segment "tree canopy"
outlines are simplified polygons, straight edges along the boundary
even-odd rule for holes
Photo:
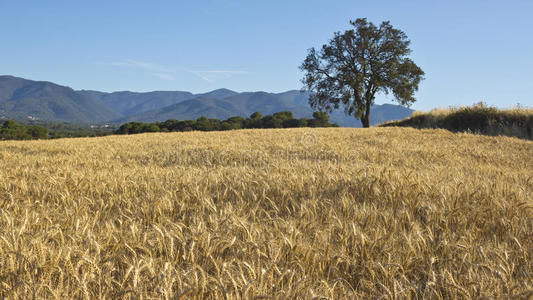
[[[150,132],[193,131],[191,130],[206,131],[215,131],[241,129],[264,128],[284,128],[307,127],[338,127],[338,125],[329,122],[329,116],[323,112],[313,112],[313,119],[302,118],[298,119],[294,118],[293,113],[289,111],[282,111],[264,117],[258,112],[253,113],[249,118],[245,118],[238,116],[232,117],[222,121],[218,119],[212,119],[205,117],[201,117],[196,120],[187,120],[183,121],[175,120],[168,120],[164,122],[147,123],[139,122],[132,122],[123,124],[115,133],[120,134],[132,134]]]
[[[349,21],[353,28],[342,33],[336,32],[328,44],[323,45],[320,51],[312,47],[300,68],[305,74],[302,82],[308,90],[312,91],[309,102],[312,108],[329,112],[340,107],[344,107],[345,113],[361,120],[363,127],[370,127],[370,109],[373,104],[377,93],[393,94],[396,101],[403,105],[409,106],[416,101],[414,95],[425,73],[408,56],[411,52],[409,47],[410,41],[403,31],[393,28],[388,21],[383,23],[378,27],[364,18]]]
[[[18,124],[11,120],[6,120],[0,127],[0,140],[18,140],[41,139],[47,139],[49,134],[48,129],[41,126],[33,125],[28,125]]]

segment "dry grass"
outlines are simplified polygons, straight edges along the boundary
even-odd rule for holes
[[[480,102],[472,106],[452,107],[445,109],[439,108],[426,112],[418,111],[414,112],[412,116],[403,120],[387,122],[379,125],[383,127],[395,126],[431,129],[437,128],[446,129],[455,132],[471,132],[493,136],[507,136],[533,140],[533,108],[529,108],[522,106],[517,106],[511,109],[500,109],[488,106],[484,102]]]
[[[469,108],[469,106],[458,106],[460,107],[436,108],[435,108],[427,112],[423,111],[415,111],[412,115],[412,117],[421,115],[444,116],[454,113],[466,108]],[[533,108],[522,106],[514,106],[516,107],[505,109],[498,109],[498,111],[504,114],[512,115],[517,116],[529,116],[533,115]],[[477,103],[470,107],[482,107],[486,105],[482,103]]]
[[[420,130],[401,128],[250,130],[226,132],[150,134],[47,141],[0,142],[0,298],[96,298],[169,299],[192,298],[302,299],[375,298],[385,299],[528,298],[533,294],[533,142],[511,138],[456,134],[443,130]]]

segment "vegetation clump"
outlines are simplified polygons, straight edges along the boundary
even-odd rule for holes
[[[453,132],[470,132],[494,136],[502,135],[528,139],[533,139],[533,109],[525,108],[519,106],[513,109],[503,110],[489,106],[482,102],[473,105],[473,106],[445,109],[436,109],[426,113],[416,113],[410,118],[404,120],[389,122],[379,126],[395,126],[420,128],[440,128],[449,130]]]
[[[21,121],[5,120],[0,127],[0,140],[21,140],[44,139],[70,138],[77,137],[92,137],[103,136],[113,134],[115,128],[108,124],[102,125],[94,125],[70,123],[65,122],[45,121],[40,120],[34,121]]]
[[[18,124],[11,120],[5,120],[0,128],[0,140],[19,140],[42,139],[48,139],[48,129],[41,126],[35,125],[28,125]]]
[[[232,117],[226,120],[213,119],[203,116],[195,120],[187,120],[183,121],[175,120],[168,120],[164,122],[147,123],[139,122],[131,122],[121,125],[115,133],[120,134],[132,134],[150,132],[202,131],[219,131],[239,129],[270,128],[285,128],[308,127],[338,127],[338,125],[329,123],[329,117],[327,113],[319,111],[314,112],[312,119],[303,118],[299,119],[294,118],[292,112],[288,111],[282,111],[264,117],[258,112],[253,113],[249,118],[245,118],[238,116]]]

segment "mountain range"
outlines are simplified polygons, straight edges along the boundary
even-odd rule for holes
[[[88,90],[73,90],[72,88],[45,81],[34,81],[11,76],[0,76],[0,119],[61,121],[75,123],[121,123],[133,121],[149,122],[164,121],[171,119],[196,119],[202,116],[210,118],[226,119],[233,116],[247,117],[257,111],[265,115],[281,111],[292,111],[296,118],[311,117],[313,111],[308,104],[309,93],[295,90],[279,93],[255,92],[244,92],[240,93],[226,89],[218,89],[207,93],[195,94],[184,91],[157,91],[144,93],[124,91],[110,93]],[[398,105],[385,104],[372,106],[371,121],[373,125],[387,121],[407,118],[412,114],[412,110]],[[342,126],[351,127],[360,127],[360,121],[351,116],[346,116],[341,109],[330,114],[330,120]]]

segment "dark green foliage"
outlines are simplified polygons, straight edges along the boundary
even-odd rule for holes
[[[317,111],[313,113],[313,118],[312,122],[314,123],[316,127],[320,127],[324,125],[329,123],[329,117],[327,113],[321,111]]]
[[[83,137],[92,137],[103,136],[112,134],[117,129],[113,125],[107,124],[93,125],[51,121],[33,120],[18,120],[14,121],[8,121],[9,125],[15,123],[22,128],[27,128],[29,134],[25,137],[32,136],[31,139],[37,139],[48,138],[53,139],[60,138]],[[5,134],[1,139],[14,139],[6,135]],[[6,121],[0,121],[0,129],[2,125]],[[46,136],[42,128],[47,130]]]
[[[215,125],[211,120],[204,116],[201,117],[196,120],[196,121],[194,129],[196,130],[203,131],[212,131],[215,129]]]
[[[123,124],[116,132],[116,133],[123,134],[131,134],[147,132],[158,132],[161,130],[159,126],[155,123],[151,124],[139,122],[131,122],[129,123]]]
[[[181,129],[182,123],[181,124],[179,120],[168,120],[166,121],[161,123],[157,123],[161,130],[166,129],[166,131],[178,131]]]
[[[228,119],[221,123],[221,129],[224,130],[229,130],[245,128],[245,125],[246,119],[242,117],[238,116],[234,117],[232,117]]]
[[[271,116],[265,116],[262,120],[263,125],[261,126],[264,128],[284,128],[297,127],[298,121],[298,120],[293,118],[293,113],[289,111],[284,111],[275,113]]]
[[[255,113],[251,114],[250,119],[257,120],[261,119],[262,118],[262,114],[259,112],[253,112]]]
[[[283,120],[270,115],[268,116],[263,117],[262,122],[262,128],[283,128]]]
[[[401,105],[409,105],[416,101],[413,95],[418,90],[418,86],[425,73],[408,57],[411,51],[409,47],[410,42],[405,33],[392,27],[389,22],[384,22],[378,27],[364,19],[358,19],[349,23],[354,27],[343,33],[337,32],[328,44],[322,46],[321,50],[310,49],[308,55],[299,68],[306,73],[302,81],[307,89],[313,92],[309,99],[309,104],[314,108],[330,112],[344,106],[345,113],[361,120],[363,127],[370,127],[370,110],[374,103],[376,94],[381,92],[387,94],[392,93]]]
[[[278,112],[273,114],[273,117],[277,118],[283,121],[291,119],[294,119],[293,114],[291,111],[281,111],[283,112]]]
[[[33,125],[29,125],[17,124],[16,122],[9,120],[3,122],[3,124],[0,128],[0,140],[20,140],[41,139],[45,139],[49,138],[48,129],[41,126]]]
[[[298,126],[296,127],[308,127],[308,125],[309,123],[307,118],[302,118],[298,120]],[[338,124],[336,124],[332,124],[331,123],[332,127],[336,127],[334,126]]]
[[[35,121],[35,123],[39,125],[49,129],[50,133],[50,138],[59,138],[82,137],[91,137],[104,136],[112,134],[116,128],[108,124],[104,125],[97,125],[77,124],[71,123],[57,122]]]
[[[255,113],[251,114],[249,118],[244,121],[244,127],[247,128],[261,128],[262,126],[262,114],[259,112],[253,112]]]
[[[511,136],[533,140],[533,114],[529,113],[521,113],[518,111],[503,111],[480,102],[470,107],[465,107],[454,110],[446,114],[421,114],[404,120],[387,123],[380,126],[395,126],[421,128],[441,128],[456,132],[471,132],[494,136],[499,135]]]
[[[324,112],[316,112],[313,114],[314,118],[310,120],[305,118],[299,119],[295,119],[291,111],[282,111],[272,115],[268,115],[264,117],[258,112],[252,114],[249,119],[238,116],[232,117],[223,121],[216,119],[209,119],[206,117],[199,117],[196,121],[192,120],[181,121],[177,120],[168,120],[164,122],[149,123],[133,122],[124,124],[114,133],[121,134],[131,134],[147,132],[156,132],[189,131],[193,130],[204,131],[232,130],[239,129],[264,128],[283,128],[306,127],[338,127],[338,125],[329,123],[329,116]]]
[[[283,128],[292,128],[299,127],[300,121],[301,120],[292,118],[290,119],[283,120],[282,125]]]

